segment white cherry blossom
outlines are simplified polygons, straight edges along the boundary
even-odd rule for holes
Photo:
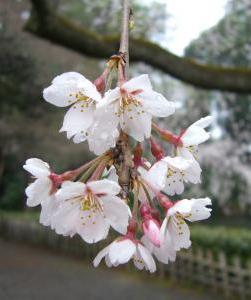
[[[135,240],[128,237],[121,237],[112,242],[112,243],[98,253],[93,262],[96,268],[104,257],[105,261],[108,267],[115,266],[115,267],[121,264],[124,264],[128,262],[132,259],[136,267],[141,270],[145,269],[152,273],[156,271],[156,265],[154,260],[149,250],[145,247],[140,242]]]
[[[111,124],[116,126],[119,124],[123,131],[131,136],[136,140],[140,142],[144,140],[144,138],[149,138],[151,134],[151,124],[152,116],[161,117],[166,117],[174,113],[175,109],[174,103],[167,100],[164,96],[159,93],[155,92],[152,88],[148,75],[144,74],[134,78],[126,82],[121,86],[107,92],[104,97],[99,103],[98,106],[106,106],[110,110],[111,114],[116,116],[117,120],[116,124]],[[111,125],[111,132],[115,129]]]
[[[56,196],[60,203],[59,208],[53,218],[53,226],[57,233],[65,235],[74,233],[78,233],[82,238],[84,240],[89,243],[94,243],[107,237],[110,226],[120,233],[125,234],[127,229],[130,212],[129,207],[120,198],[116,196],[120,191],[120,186],[116,183],[107,179],[88,182],[86,184],[81,182],[64,182],[61,189],[57,192]]]
[[[181,194],[184,190],[184,182],[190,182],[194,184],[200,183],[200,176],[202,171],[197,161],[193,159],[187,159],[178,156],[174,157],[167,156],[154,164],[146,174],[144,179],[149,182],[153,186],[157,189],[165,191],[168,195]]]
[[[105,108],[100,108],[95,111],[95,119],[93,123],[86,132],[81,132],[75,135],[74,139],[72,140],[76,143],[84,142],[86,140],[88,141],[89,149],[97,155],[100,155],[111,148],[115,147],[117,138],[118,138],[119,134],[117,127],[117,123],[115,116],[110,114],[110,112]]]
[[[40,221],[43,225],[47,226],[51,225],[51,220],[52,216],[55,212],[58,206],[58,203],[55,197],[55,193],[57,189],[58,185],[60,185],[61,181],[60,176],[55,174],[50,171],[49,165],[45,162],[39,159],[35,158],[29,158],[26,162],[23,168],[30,173],[35,177],[35,181],[28,186],[25,191],[27,198],[27,206],[33,207],[37,206],[41,203],[41,208]]]
[[[208,116],[203,118],[202,118],[197,121],[191,125],[181,134],[180,141],[182,142],[182,146],[178,146],[177,149],[177,155],[182,156],[186,158],[197,158],[198,150],[198,145],[206,141],[210,138],[210,133],[209,133],[204,129],[209,126],[210,126],[213,120],[213,116]]]
[[[167,211],[167,215],[162,224],[161,229],[163,236],[168,239],[171,237],[173,248],[177,251],[183,248],[189,248],[191,244],[190,237],[190,231],[188,226],[185,221],[186,220],[191,222],[203,220],[209,218],[211,214],[212,209],[207,207],[207,206],[212,204],[211,199],[207,198],[201,198],[197,199],[193,199],[189,200],[185,199],[177,202]]]
[[[165,237],[162,233],[161,239],[161,243],[159,247],[153,244],[146,235],[143,236],[141,240],[142,242],[145,246],[157,259],[159,261],[165,264],[168,264],[170,260],[171,262],[175,261],[176,257],[176,251],[173,246],[172,242],[171,237],[168,233],[169,232],[165,232]]]
[[[96,104],[101,100],[101,96],[92,82],[87,79],[82,75],[76,72],[67,72],[55,77],[50,86],[43,90],[43,95],[44,99],[48,102],[57,106],[62,107],[71,106],[65,115],[62,127],[59,132],[66,131],[67,135],[69,139],[76,135],[86,134],[87,130],[91,127],[94,121],[95,117],[94,115],[95,113]]]

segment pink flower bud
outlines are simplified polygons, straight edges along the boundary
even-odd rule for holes
[[[155,139],[150,138],[151,150],[151,151],[153,155],[157,160],[161,160],[164,156],[164,151],[162,147],[155,141],[153,140]]]
[[[150,218],[147,218],[143,221],[142,226],[144,233],[148,238],[155,246],[160,247],[160,226],[158,222],[154,219],[152,217],[148,217]]]

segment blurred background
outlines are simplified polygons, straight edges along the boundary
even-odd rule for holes
[[[121,2],[117,0],[50,0],[1,0],[0,5],[0,232],[5,239],[0,243],[0,299],[54,299],[60,291],[62,283],[76,282],[76,286],[64,284],[64,289],[78,291],[79,295],[73,293],[73,299],[80,299],[82,292],[80,278],[89,278],[83,286],[88,299],[115,299],[125,296],[134,299],[147,299],[153,296],[157,299],[212,299],[219,290],[221,297],[240,299],[251,299],[251,204],[251,96],[247,93],[229,92],[212,89],[208,90],[183,82],[152,66],[139,62],[131,64],[131,74],[149,73],[156,89],[165,94],[168,99],[176,102],[177,112],[161,125],[177,133],[201,117],[211,114],[214,118],[211,141],[202,146],[199,159],[204,169],[201,185],[188,187],[184,197],[210,196],[213,201],[213,217],[200,225],[192,225],[193,250],[181,252],[178,262],[160,270],[158,274],[144,281],[122,268],[118,276],[103,270],[97,271],[87,266],[80,268],[82,262],[70,262],[43,251],[10,244],[6,239],[25,241],[32,246],[37,245],[67,253],[78,254],[79,240],[73,250],[70,242],[50,234],[39,226],[34,224],[38,217],[37,211],[26,210],[24,190],[28,182],[28,177],[21,167],[28,157],[38,157],[48,162],[58,172],[78,166],[91,157],[85,144],[75,145],[58,132],[66,109],[55,108],[42,100],[41,92],[56,75],[72,70],[82,73],[88,78],[94,79],[101,73],[105,63],[105,58],[96,59],[91,49],[89,55],[70,44],[70,36],[66,36],[64,42],[58,38],[58,31],[53,31],[56,15],[65,24],[74,24],[73,30],[83,29],[104,36],[115,36],[119,34]],[[133,7],[135,27],[130,34],[136,39],[151,41],[178,56],[187,58],[210,67],[214,64],[217,68],[230,67],[238,71],[251,67],[251,0],[161,0],[133,0]],[[47,264],[52,267],[52,282],[57,278],[54,287],[38,291],[36,284],[45,276]],[[13,290],[9,288],[23,276],[22,270],[26,270],[31,289],[25,292],[20,284]],[[90,251],[84,248],[87,261],[98,251],[98,246]],[[32,255],[38,251],[32,260],[36,268],[32,269],[28,254]],[[66,290],[60,298],[70,299]],[[49,36],[46,32],[51,25],[53,34]],[[95,281],[106,283],[95,288]],[[98,291],[108,287],[112,293]],[[38,267],[45,271],[37,274]],[[113,290],[116,280],[117,290]],[[12,262],[10,267],[8,259]]]

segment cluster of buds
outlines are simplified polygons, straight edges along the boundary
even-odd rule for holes
[[[205,198],[173,201],[169,197],[180,195],[184,190],[185,183],[200,184],[201,169],[197,159],[198,145],[206,141],[211,135],[204,129],[211,124],[212,118],[208,116],[197,121],[178,135],[160,127],[152,121],[152,117],[167,117],[175,113],[175,105],[153,89],[148,75],[144,74],[128,80],[121,76],[121,56],[113,56],[101,76],[92,83],[81,74],[74,72],[68,72],[54,78],[51,85],[42,91],[45,101],[60,107],[70,107],[66,113],[60,131],[66,132],[67,138],[72,139],[74,143],[88,142],[89,148],[98,157],[74,170],[67,171],[61,174],[54,173],[47,163],[37,158],[28,159],[23,167],[36,179],[26,189],[27,205],[32,207],[41,205],[40,223],[51,228],[58,234],[71,237],[78,234],[86,243],[95,243],[107,238],[110,227],[119,233],[118,237],[98,254],[94,260],[94,266],[98,266],[103,257],[108,266],[117,266],[132,260],[137,268],[154,272],[156,268],[155,259],[165,264],[176,259],[176,252],[191,245],[189,228],[186,221],[192,222],[207,219],[211,212],[211,199]],[[127,137],[127,157],[123,157],[118,141],[122,135]],[[126,191],[120,177],[124,165],[128,167],[128,182]],[[115,88],[111,88],[109,78],[117,67],[119,81]],[[160,139],[171,144],[172,153],[167,155],[157,139]],[[147,143],[150,147],[153,159],[146,159]],[[130,163],[126,162],[129,153]],[[117,165],[120,156],[121,165]],[[155,139],[151,136],[155,133]]]

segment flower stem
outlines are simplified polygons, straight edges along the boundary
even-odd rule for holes
[[[123,0],[122,17],[122,28],[121,35],[119,52],[124,55],[125,64],[124,71],[124,79],[126,80],[128,79],[129,63],[129,29],[130,9],[130,0]]]

